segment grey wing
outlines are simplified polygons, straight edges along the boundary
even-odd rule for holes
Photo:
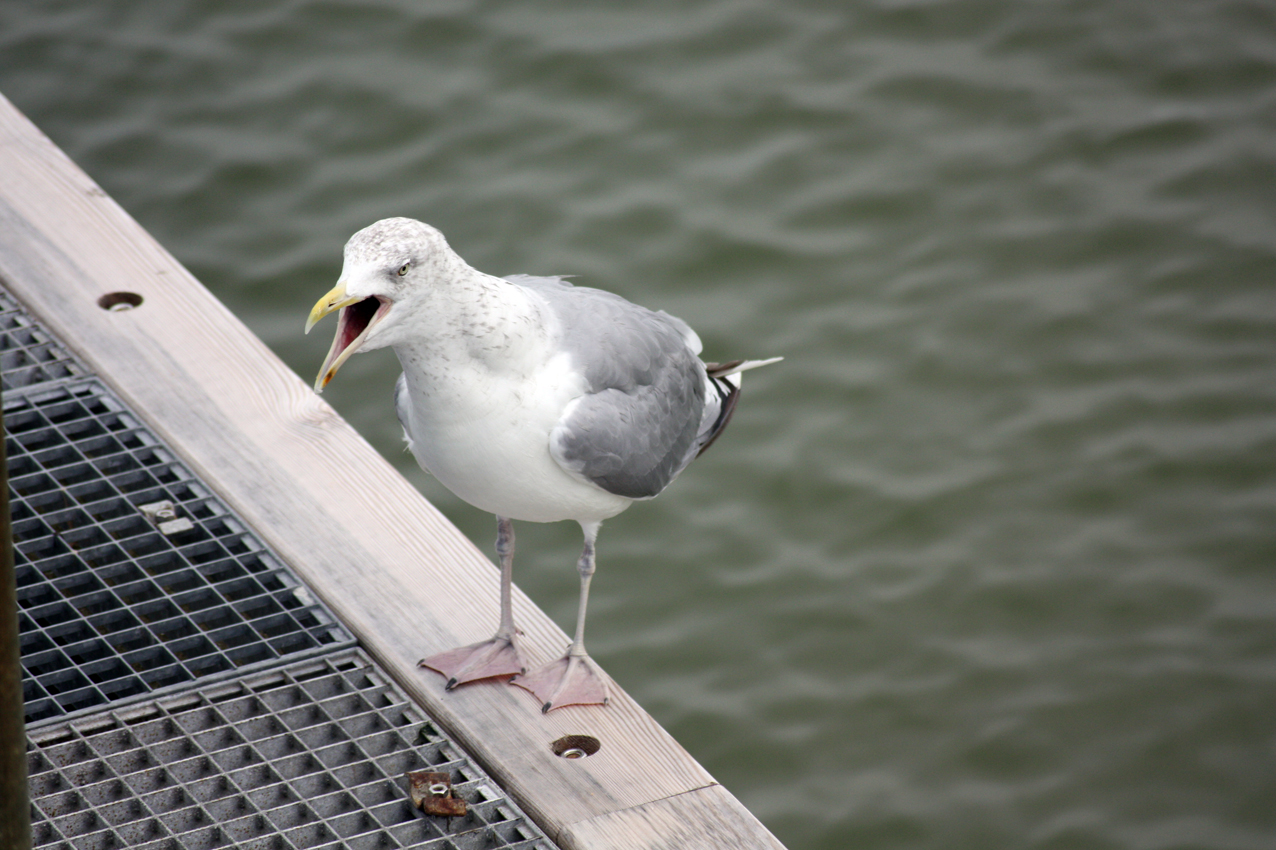
[[[668,373],[655,384],[628,391],[612,388],[589,394],[574,402],[551,433],[550,452],[561,466],[612,493],[634,499],[649,498],[661,492],[693,458],[704,400],[703,383]]]
[[[663,490],[694,457],[703,441],[705,413],[717,413],[706,409],[706,389],[709,383],[704,366],[689,345],[687,325],[672,317],[642,308],[608,292],[569,285],[555,279],[519,277],[509,278],[542,294],[559,323],[562,345],[585,372],[589,391],[570,404],[550,436],[550,453],[562,467],[612,493],[630,498],[650,498]]]

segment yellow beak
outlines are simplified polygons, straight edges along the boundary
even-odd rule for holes
[[[359,347],[374,322],[369,322],[357,335],[352,337],[347,316],[343,313],[340,318],[334,339],[314,385],[315,391],[321,393],[328,382],[330,382],[340,367]],[[306,334],[319,321],[327,315],[363,301],[362,297],[347,295],[345,282],[340,282],[316,303],[310,313],[305,328]]]
[[[310,312],[305,328],[305,332],[307,335],[316,323],[331,313],[360,300],[359,298],[348,296],[344,282],[339,281],[333,289],[319,299]]]

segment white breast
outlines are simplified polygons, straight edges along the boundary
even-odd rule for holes
[[[406,374],[397,402],[409,446],[420,465],[463,500],[479,508],[507,518],[543,522],[564,520],[601,521],[622,511],[632,502],[568,474],[550,455],[549,435],[568,404],[585,390],[581,378],[564,353],[529,360],[529,369],[494,371],[482,362],[457,356],[442,361],[438,354],[396,349]],[[432,355],[435,362],[423,363],[419,357]]]

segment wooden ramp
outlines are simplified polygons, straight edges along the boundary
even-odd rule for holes
[[[15,108],[0,96],[0,281],[29,312],[63,341],[277,552],[327,605],[404,692],[474,757],[543,830],[563,848],[781,848],[780,842],[614,682],[609,707],[567,707],[543,716],[529,693],[514,687],[475,686],[444,693],[442,677],[415,667],[424,654],[487,637],[495,621],[498,572],[486,558],[169,254]],[[559,655],[569,638],[517,589],[514,612],[525,631],[524,646],[535,663]],[[588,758],[564,759],[552,752],[551,743],[570,735],[592,736],[601,746]],[[141,297],[140,307],[117,312],[101,306],[121,292]]]

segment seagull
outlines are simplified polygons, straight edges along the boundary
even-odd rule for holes
[[[340,311],[335,336],[314,387],[320,393],[351,355],[387,347],[394,349],[403,371],[395,387],[395,404],[408,446],[422,468],[465,501],[498,517],[497,552],[501,570],[499,627],[491,639],[426,657],[419,664],[447,677],[446,689],[487,678],[506,677],[536,695],[544,712],[565,705],[607,704],[606,677],[584,649],[585,618],[599,526],[637,501],[656,497],[721,434],[736,407],[743,371],[782,359],[702,363],[700,338],[685,322],[662,311],[651,311],[606,291],[574,285],[560,277],[490,276],[469,266],[434,227],[409,218],[388,218],[357,231],[345,245],[343,270],[335,287],[316,302],[306,323],[306,333],[324,316]],[[563,657],[529,673],[512,615],[513,520],[544,522],[575,520],[583,530],[584,546],[577,563],[581,590],[574,638]]]

